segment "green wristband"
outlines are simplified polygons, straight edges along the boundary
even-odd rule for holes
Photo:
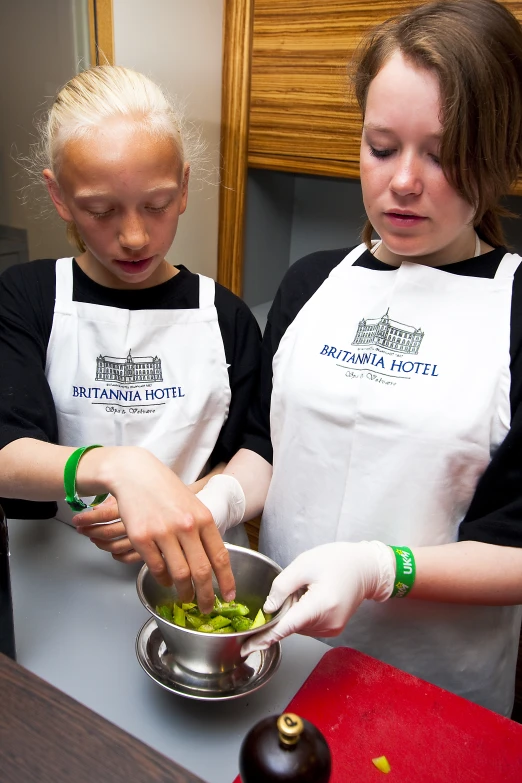
[[[69,506],[73,511],[80,512],[87,508],[95,507],[102,502],[108,497],[108,493],[96,496],[91,504],[87,505],[78,495],[76,487],[76,478],[78,465],[82,456],[88,451],[92,449],[102,447],[98,444],[79,448],[73,452],[67,460],[64,469],[64,478],[65,500]]]
[[[407,547],[400,547],[390,546],[395,555],[396,561],[396,577],[394,583],[393,591],[390,597],[405,597],[410,591],[413,586],[415,580],[416,570],[415,560],[412,551]]]

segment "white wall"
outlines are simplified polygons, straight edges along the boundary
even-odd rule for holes
[[[115,51],[115,64],[131,67],[144,73],[160,84],[186,104],[186,117],[201,127],[215,171],[213,178],[215,184],[191,182],[187,211],[180,219],[177,236],[167,259],[173,263],[184,263],[191,271],[200,272],[215,277],[217,269],[218,215],[219,200],[218,177],[221,111],[222,33],[223,0],[113,0]]]
[[[30,259],[72,254],[71,248],[65,237],[64,223],[57,217],[41,219],[39,206],[23,207],[17,192],[23,183],[17,164],[11,159],[13,154],[27,154],[34,132],[33,119],[37,109],[76,73],[77,43],[74,33],[74,8],[77,0],[1,0],[0,5],[0,135],[0,224],[28,230],[29,254]]]

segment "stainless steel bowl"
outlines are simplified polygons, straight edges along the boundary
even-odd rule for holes
[[[274,614],[270,622],[254,630],[220,635],[206,634],[168,622],[156,613],[156,606],[177,600],[178,596],[175,587],[164,587],[158,584],[149,571],[145,564],[139,572],[137,579],[137,592],[142,603],[154,618],[169,650],[175,657],[177,663],[193,671],[206,674],[218,674],[229,671],[242,663],[240,649],[247,638],[274,625],[288,609],[292,599],[287,599],[279,611]],[[253,550],[229,544],[225,544],[230,556],[231,567],[236,583],[236,600],[247,605],[253,617],[263,605],[274,579],[282,570],[279,565],[267,557]],[[214,591],[220,596],[217,580],[213,577]]]

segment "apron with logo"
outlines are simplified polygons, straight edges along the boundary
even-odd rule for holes
[[[231,395],[226,359],[214,301],[215,285],[212,279],[199,275],[199,308],[163,310],[128,310],[73,301],[73,258],[64,258],[56,262],[56,300],[52,329],[47,352],[46,375],[55,403],[60,444],[72,446],[99,444],[106,446],[142,446],[171,468],[186,485],[196,481],[204,470],[228,415]],[[73,513],[62,500],[59,504],[58,518],[69,524]],[[247,545],[246,533],[241,525],[233,541]]]
[[[510,320],[512,280],[521,258],[506,253],[493,279],[462,276],[408,262],[391,271],[376,271],[353,265],[366,248],[362,244],[347,256],[301,310],[284,335],[273,361],[274,382],[271,404],[271,429],[274,452],[274,471],[261,525],[260,550],[285,567],[302,551],[330,541],[379,540],[389,544],[417,547],[456,542],[459,525],[471,502],[478,481],[510,427]],[[484,607],[394,599],[381,604],[366,600],[337,639],[325,639],[329,644],[350,646],[504,714],[511,710],[521,614],[520,607]],[[490,580],[495,579],[495,562],[491,563]]]

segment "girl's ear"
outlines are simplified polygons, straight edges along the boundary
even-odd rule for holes
[[[184,164],[183,173],[182,190],[182,194],[180,210],[181,215],[186,209],[188,197],[188,187],[190,172],[190,165],[188,162]]]
[[[60,217],[66,222],[70,222],[74,219],[64,201],[61,189],[54,175],[50,169],[44,169],[43,174],[47,189],[51,198]]]

